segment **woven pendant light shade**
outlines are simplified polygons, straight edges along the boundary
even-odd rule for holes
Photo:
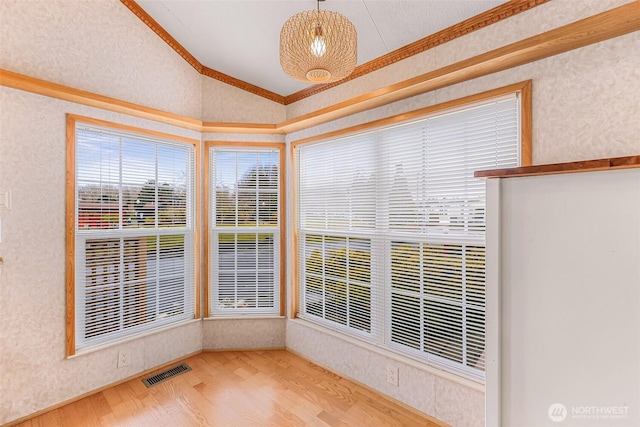
[[[308,83],[328,83],[340,80],[351,74],[357,64],[357,35],[354,25],[345,17],[339,13],[325,10],[310,10],[294,15],[286,21],[282,28],[280,36],[280,62],[284,71],[294,79]]]

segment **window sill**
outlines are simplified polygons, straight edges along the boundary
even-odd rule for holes
[[[281,319],[285,319],[285,316],[275,315],[257,315],[253,316],[250,315],[246,316],[228,316],[206,317],[201,320],[208,321],[232,320],[266,320]]]
[[[202,321],[198,318],[196,319],[191,319],[181,322],[160,327],[156,329],[147,331],[114,341],[90,347],[77,351],[72,355],[67,355],[65,359],[73,359],[110,348],[153,335],[167,331],[176,328]]]

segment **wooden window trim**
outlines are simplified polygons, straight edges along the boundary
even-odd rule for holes
[[[83,123],[176,141],[193,145],[195,153],[195,204],[196,208],[194,230],[194,283],[194,318],[200,318],[200,285],[199,252],[200,217],[197,208],[201,199],[201,188],[199,176],[200,166],[200,141],[198,140],[107,121],[71,114],[66,114],[66,198],[65,202],[66,214],[65,222],[66,272],[66,355],[71,356],[76,353],[75,342],[75,270],[76,264],[75,259],[76,255],[75,240],[75,192],[76,188],[75,175],[76,166],[75,161],[76,123]]]
[[[521,117],[521,127],[520,131],[521,145],[521,166],[528,166],[532,165],[532,80],[527,80],[518,83],[453,100],[381,119],[294,141],[290,145],[290,170],[293,177],[291,185],[292,199],[292,220],[289,232],[292,237],[292,257],[290,317],[297,318],[299,311],[299,279],[300,275],[299,266],[298,218],[296,177],[297,167],[296,148],[301,145],[345,136],[417,120],[421,118],[438,112],[461,107],[512,93],[520,93]]]
[[[204,293],[203,297],[205,302],[204,317],[206,318],[210,317],[209,296],[209,266],[210,262],[209,243],[210,215],[211,213],[209,209],[211,200],[210,191],[212,184],[209,179],[210,173],[209,158],[211,149],[217,147],[260,148],[274,148],[278,149],[280,174],[279,181],[280,189],[279,193],[280,199],[280,233],[279,242],[280,246],[279,261],[280,274],[279,283],[280,300],[279,315],[285,316],[286,298],[285,284],[286,272],[286,211],[285,207],[286,193],[285,144],[272,142],[240,142],[218,141],[205,141],[204,166],[204,188],[206,189],[204,197],[204,255],[205,265],[203,281],[204,283]]]

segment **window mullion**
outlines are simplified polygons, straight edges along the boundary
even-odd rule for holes
[[[124,285],[125,280],[124,273],[124,238],[120,238],[119,241],[119,330],[124,329],[124,290],[125,292]]]
[[[462,274],[461,282],[462,286],[461,293],[461,304],[462,326],[462,363],[464,366],[468,366],[467,349],[467,309],[468,311],[467,295],[467,245],[462,245],[462,267],[461,276]]]
[[[351,240],[347,237],[346,244],[346,248],[345,271],[345,288],[346,308],[345,317],[346,315],[345,323],[347,326],[351,326],[350,316],[351,312],[351,307],[353,303],[352,299],[351,301],[350,290],[350,265],[351,261],[350,250],[351,252],[350,245]]]
[[[260,306],[259,305],[260,297],[259,293],[260,289],[259,276],[259,249],[260,251],[259,244],[259,231],[255,236],[255,240],[256,250],[254,258],[256,268],[254,272],[254,292],[256,303],[256,307]],[[257,218],[259,218],[259,214],[256,209]]]
[[[160,277],[161,279],[160,261],[161,237],[159,234],[155,239],[156,244],[155,247],[155,256],[156,260],[155,277],[155,288],[156,300],[155,311],[154,315],[160,314],[160,300],[161,296],[160,291]]]
[[[326,245],[326,236],[323,235],[322,238],[322,286],[321,298],[322,296],[322,319],[327,317],[326,307],[327,309],[327,299],[326,301],[327,289],[326,278],[327,276],[326,257],[327,250]]]
[[[419,247],[420,255],[419,254],[420,281],[420,350],[424,352],[428,351],[428,344],[426,337],[428,331],[427,328],[427,318],[429,314],[426,309],[427,301],[428,301],[427,284],[428,277],[425,271],[425,244],[420,244]]]

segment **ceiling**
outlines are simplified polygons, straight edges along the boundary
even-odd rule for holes
[[[137,4],[203,66],[279,95],[285,96],[301,91],[310,85],[295,80],[284,73],[279,62],[279,44],[280,30],[284,22],[294,14],[317,7],[315,0],[136,0]],[[320,8],[335,11],[344,15],[355,25],[358,35],[358,65],[366,63],[432,34],[507,2],[503,0],[327,0],[320,2]]]

